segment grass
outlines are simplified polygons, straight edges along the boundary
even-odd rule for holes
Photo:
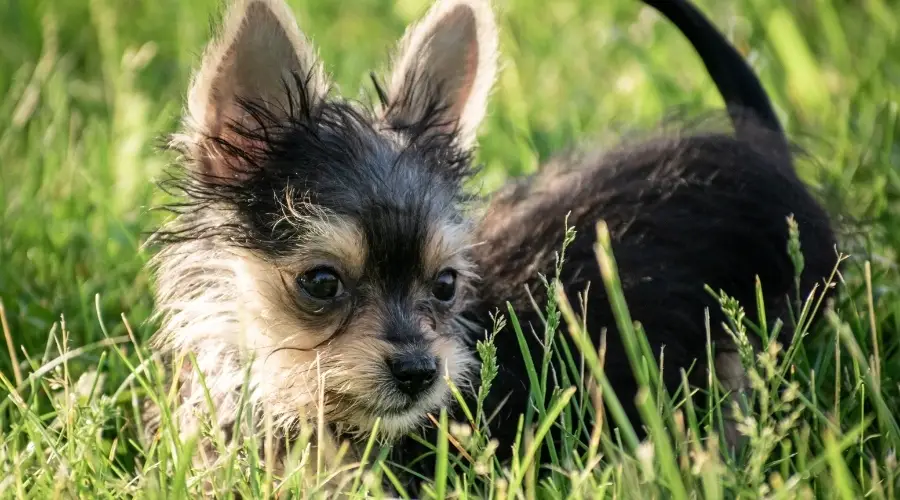
[[[206,476],[190,467],[195,442],[180,442],[172,425],[163,425],[162,441],[150,447],[137,441],[140,396],[166,397],[154,378],[134,373],[148,353],[142,347],[153,330],[149,278],[142,268],[152,250],[141,247],[145,234],[162,216],[149,209],[164,200],[151,182],[173,158],[157,150],[162,137],[176,126],[191,69],[208,36],[214,0],[9,0],[0,17],[0,290],[3,332],[14,349],[0,359],[0,497],[181,498],[199,493],[205,482],[255,498],[293,491],[311,497],[325,490],[305,487],[299,472],[279,486],[265,468],[265,457],[229,449],[226,464]],[[492,461],[492,446],[477,429],[467,432],[441,418],[442,437],[437,446],[438,476],[427,490],[436,495],[500,498],[715,498],[752,497],[895,498],[900,487],[896,451],[900,446],[900,277],[897,266],[900,229],[900,63],[894,56],[900,49],[900,4],[886,0],[702,1],[698,3],[749,57],[771,95],[788,130],[817,159],[800,165],[801,174],[835,213],[844,215],[841,251],[848,255],[841,291],[833,306],[810,298],[805,304],[825,310],[827,324],[808,333],[802,345],[769,345],[758,357],[746,356],[761,410],[741,421],[750,446],[736,454],[720,453],[716,433],[721,414],[715,380],[703,392],[666,395],[656,385],[654,363],[646,363],[640,328],[631,328],[624,305],[617,304],[634,367],[645,384],[637,396],[652,440],[638,443],[626,426],[611,435],[616,413],[606,414],[597,428],[583,428],[593,405],[568,391],[559,392],[539,415],[525,415],[519,458],[506,470]],[[650,127],[672,108],[693,113],[723,105],[689,45],[674,28],[631,0],[497,0],[502,34],[503,68],[482,135],[479,156],[486,170],[473,188],[489,192],[508,176],[530,172],[553,152],[582,141],[608,142],[630,130]],[[422,0],[290,1],[345,95],[356,96],[361,85],[369,96],[368,70],[383,69],[394,40],[428,5]],[[549,305],[547,339],[556,339],[547,359],[534,361],[535,394],[542,394],[550,360],[565,368],[576,347],[593,352],[578,329],[555,331],[560,317],[577,318],[579,306],[560,296]],[[540,437],[554,421],[590,436],[588,444],[568,440],[551,458],[555,465],[548,482],[538,482],[532,465]],[[381,447],[372,445],[362,466],[346,472],[346,483],[375,495],[394,475]],[[761,329],[740,320],[745,305],[720,297],[738,340]],[[615,291],[614,257],[604,253],[602,236],[598,241],[606,275],[603,285]],[[602,387],[602,352],[587,367]],[[306,471],[310,464],[300,448],[296,463]],[[249,436],[250,446],[268,437]],[[490,360],[489,344],[479,349]]]

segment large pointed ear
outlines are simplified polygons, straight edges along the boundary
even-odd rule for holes
[[[383,117],[393,127],[410,129],[414,133],[433,132],[456,133],[462,147],[469,147],[475,140],[477,129],[485,114],[488,99],[496,74],[498,38],[496,24],[489,0],[438,0],[422,19],[408,29],[401,42],[390,80],[387,105]]]
[[[314,50],[300,31],[293,15],[283,0],[235,0],[227,11],[219,34],[206,48],[201,65],[192,82],[188,98],[188,126],[191,132],[183,137],[203,174],[226,178],[239,177],[241,151],[260,146],[236,131],[254,129],[261,116],[277,120],[287,118],[290,109],[301,99],[307,104],[323,98],[328,88]],[[257,113],[250,113],[248,109],[256,109]]]

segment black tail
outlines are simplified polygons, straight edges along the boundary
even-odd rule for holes
[[[743,132],[747,122],[741,119],[750,112],[757,121],[781,137],[786,153],[789,149],[787,139],[770,101],[757,76],[741,55],[713,24],[688,0],[642,0],[648,5],[654,8],[675,24],[690,42],[702,60],[725,102],[739,137]]]

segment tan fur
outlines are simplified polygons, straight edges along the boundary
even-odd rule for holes
[[[314,328],[289,307],[292,291],[279,276],[283,270],[247,251],[210,252],[205,249],[184,249],[184,254],[193,254],[193,258],[172,260],[173,249],[161,253],[158,291],[159,311],[164,314],[164,326],[155,339],[155,345],[196,353],[198,368],[207,375],[211,393],[225,395],[240,390],[244,374],[239,359],[253,358],[249,374],[252,400],[266,402],[280,426],[293,426],[315,407],[319,382],[326,385],[326,415],[344,418],[352,431],[365,431],[375,419],[353,416],[353,406],[375,399],[385,400],[388,396],[380,394],[379,386],[391,383],[384,368],[384,359],[392,353],[393,346],[374,337],[383,333],[383,319],[368,311],[353,311],[354,319],[344,334],[331,338],[337,324],[327,327],[316,321]],[[433,332],[425,337],[434,341],[434,352],[443,362],[442,372],[447,371],[457,383],[465,376],[471,362],[457,341],[445,340]],[[386,421],[384,430],[389,434],[405,431],[425,414],[413,411],[394,422]],[[421,403],[422,408],[436,409],[447,397],[445,384],[438,384],[434,396]],[[188,300],[178,300],[178,291],[187,289],[206,290]],[[215,280],[215,286],[190,282],[200,276]],[[196,398],[202,397],[202,391],[195,391]]]
[[[295,255],[286,264],[286,270],[297,273],[316,264],[316,258],[321,259],[322,254],[331,255],[341,264],[343,272],[353,278],[358,278],[362,273],[367,255],[366,243],[362,228],[354,221],[325,211],[319,207],[306,203],[302,213],[294,205],[292,193],[288,192],[283,207],[283,216],[279,224],[290,224],[319,241],[319,246],[309,249],[298,247]]]
[[[471,248],[474,242],[470,227],[448,221],[435,227],[429,232],[427,241],[424,247],[423,265],[427,271],[434,275],[449,267],[453,268],[463,273],[471,273],[471,266],[464,252]]]
[[[150,263],[156,272],[156,302],[161,324],[152,345],[175,360],[192,353],[197,362],[174,382],[181,383],[175,416],[184,435],[200,432],[204,418],[214,415],[213,424],[225,430],[235,422],[243,389],[247,389],[252,409],[286,436],[307,425],[321,426],[320,418],[341,432],[369,435],[378,414],[398,400],[385,360],[405,348],[383,340],[386,326],[377,301],[351,310],[318,314],[298,305],[296,277],[316,266],[329,265],[350,281],[363,278],[368,252],[363,229],[355,221],[327,211],[290,191],[281,203],[279,224],[291,224],[307,237],[286,255],[265,256],[219,237],[182,241],[168,245]],[[281,0],[236,0],[226,15],[221,33],[211,42],[191,86],[183,133],[175,140],[189,151],[192,170],[227,175],[228,162],[207,138],[228,133],[227,122],[243,120],[236,97],[255,100],[277,111],[286,105],[284,82],[294,85],[290,72],[311,75],[310,89],[315,99],[324,99],[328,85],[311,46],[299,30],[288,6]],[[453,76],[454,68],[442,66],[442,78],[460,77],[458,111],[465,132],[472,135],[482,116],[495,71],[496,31],[487,0],[444,0],[418,26],[407,34],[397,71],[407,71],[427,45],[431,65],[441,60],[474,62],[469,56],[477,53],[477,64],[463,65],[464,72]],[[427,271],[411,293],[421,299],[429,296],[432,277],[449,266],[457,271],[460,297],[453,309],[462,310],[474,276],[467,258],[470,228],[449,220],[433,220],[420,261]],[[419,319],[423,342],[440,361],[439,371],[458,386],[465,387],[475,361],[458,336],[461,320],[454,318],[439,325],[424,313]],[[450,403],[450,390],[442,377],[411,409],[386,415],[380,425],[380,437],[391,439],[427,422],[426,415]],[[427,41],[436,30],[460,30],[459,23],[468,17],[456,9],[468,9],[476,19],[474,37],[464,40],[470,50],[459,59],[451,32],[443,34],[437,47]],[[234,223],[230,212],[207,205],[191,215],[214,227]],[[165,227],[175,233],[192,223],[182,217]],[[326,433],[320,433],[322,452],[333,449]],[[201,387],[197,372],[205,378],[206,390]],[[207,405],[207,390],[213,405]]]

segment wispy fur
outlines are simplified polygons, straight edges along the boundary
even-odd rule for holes
[[[730,336],[724,331],[725,315],[704,286],[727,293],[747,308],[749,321],[760,322],[755,310],[757,277],[761,281],[768,329],[777,321],[787,322],[778,340],[785,342],[793,336],[795,326],[789,323],[795,293],[805,298],[816,286],[822,294],[824,282],[837,264],[836,243],[829,218],[794,172],[791,148],[755,75],[732,47],[688,1],[646,2],[659,7],[687,34],[705,62],[716,57],[710,68],[731,114],[731,124],[712,121],[681,124],[607,148],[597,148],[553,158],[534,175],[514,180],[495,194],[478,226],[473,258],[481,275],[477,301],[464,315],[474,327],[473,343],[490,330],[492,311],[514,309],[532,360],[543,359],[547,348],[537,333],[543,330],[542,308],[548,296],[542,276],[552,275],[568,224],[576,230],[560,278],[565,293],[573,300],[591,286],[584,322],[595,346],[605,332],[605,372],[638,434],[645,435],[633,397],[638,389],[600,274],[594,249],[596,221],[607,222],[623,290],[632,319],[639,322],[656,357],[664,355],[663,382],[671,394],[682,388],[681,371],[690,369],[690,380],[703,387],[711,369],[716,371],[726,390],[745,390],[744,373]],[[518,418],[535,405],[519,337],[508,326],[494,337],[499,370],[484,406],[490,438],[498,439],[497,458],[509,460],[518,435]],[[794,266],[788,253],[788,223],[790,215],[798,222],[805,265],[796,289]],[[427,450],[409,439],[394,448],[395,459],[401,463]],[[552,371],[545,393],[549,400],[563,380]],[[563,437],[560,429],[553,426],[544,446],[555,447]],[[417,471],[428,478],[431,462],[421,461]],[[706,310],[710,316],[712,347],[707,344]],[[707,347],[715,352],[714,366],[707,366]],[[726,439],[737,440],[733,427],[727,429]],[[590,436],[573,436],[587,443]],[[461,410],[451,416],[464,420]]]
[[[368,435],[376,418],[382,416],[381,437],[392,439],[427,422],[426,415],[451,402],[443,376],[465,387],[475,365],[458,318],[471,299],[476,273],[470,261],[472,225],[464,213],[472,198],[461,186],[477,170],[471,163],[471,151],[460,142],[459,117],[445,114],[446,109],[467,109],[467,127],[481,116],[467,100],[485,98],[478,88],[443,99],[401,123],[356,103],[326,95],[327,83],[308,43],[296,28],[286,6],[275,0],[237,1],[226,15],[225,27],[208,49],[192,87],[184,129],[170,144],[182,153],[181,167],[162,186],[180,200],[168,207],[177,217],[154,235],[163,248],[151,263],[157,276],[156,297],[161,326],[152,343],[171,360],[192,352],[197,362],[175,382],[183,385],[178,415],[186,429],[194,430],[206,409],[206,396],[198,385],[197,372],[205,377],[221,428],[233,424],[241,391],[247,389],[256,412],[269,412],[281,434],[288,436],[323,412],[329,427],[339,435]],[[413,400],[398,392],[386,362],[394,355],[425,352],[437,357],[440,380]],[[324,263],[338,270],[347,287],[355,287],[347,302],[319,311],[298,288],[296,277]],[[457,275],[457,296],[447,305],[433,302],[430,281],[446,268]],[[391,103],[414,102],[405,92],[424,87],[442,89],[453,82],[428,74],[407,75],[413,89],[392,89]],[[269,79],[233,72],[250,64]],[[492,79],[482,63],[474,80]]]
[[[336,244],[356,253],[346,261],[365,261],[365,238],[359,229],[343,229],[367,207],[341,203],[350,213],[336,214],[321,201],[327,194],[339,198],[347,194],[342,185],[360,181],[349,177],[366,174],[346,171],[347,179],[332,170],[329,181],[335,192],[316,191],[302,185],[303,175],[296,166],[317,164],[319,158],[338,164],[357,164],[376,152],[377,144],[334,142],[334,137],[356,139],[379,133],[370,125],[372,118],[344,103],[325,103],[313,116],[304,114],[279,123],[260,108],[247,104],[247,114],[257,113],[257,129],[234,129],[261,149],[235,149],[225,142],[222,148],[242,157],[241,182],[231,182],[192,171],[168,183],[185,194],[184,201],[174,208],[182,215],[156,235],[167,246],[154,260],[158,275],[157,302],[164,321],[155,343],[170,350],[199,352],[198,369],[208,375],[220,370],[233,380],[218,380],[223,392],[237,392],[243,384],[240,361],[248,359],[238,346],[257,351],[259,370],[251,370],[251,386],[255,400],[273,399],[280,424],[288,423],[315,401],[316,383],[297,384],[311,377],[314,348],[329,338],[319,332],[299,332],[286,311],[271,308],[284,292],[276,275],[279,264],[298,260],[308,249],[300,241],[320,238],[326,246]],[[422,256],[427,261],[453,260],[462,277],[474,277],[465,255],[470,244],[460,236],[468,233],[453,211],[468,198],[454,187],[464,179],[467,171],[460,168],[466,157],[435,142],[433,148],[415,152],[428,158],[421,166],[436,169],[426,173],[432,186],[444,183],[455,188],[444,194],[433,193],[440,207],[436,212],[415,214],[416,218],[434,218],[435,232],[422,233],[421,238],[434,240],[424,246],[437,254]],[[335,378],[337,387],[373,377],[352,369],[359,366],[325,350],[322,355],[325,377]],[[448,345],[448,368],[460,381],[467,372],[467,353]],[[328,415],[364,431],[371,422],[369,417],[352,419],[352,408],[337,408]],[[434,409],[444,402],[444,395],[421,407]],[[362,191],[377,191],[377,179],[373,179]],[[447,189],[426,187],[415,195],[429,197],[428,189]],[[309,102],[293,108],[306,113]],[[398,425],[398,432],[409,426]]]
[[[423,451],[415,442],[398,438],[419,427],[433,433],[425,414],[446,406],[462,418],[443,380],[411,399],[398,392],[386,361],[395,356],[424,353],[438,359],[439,371],[472,398],[478,385],[474,345],[491,326],[492,313],[511,304],[526,332],[542,329],[542,317],[531,305],[546,299],[542,277],[552,273],[568,220],[577,232],[560,279],[570,298],[593,285],[585,322],[596,343],[601,332],[608,331],[606,371],[617,393],[628,396],[637,390],[601,281],[594,251],[594,224],[602,218],[608,225],[631,315],[643,325],[654,353],[665,351],[664,381],[671,390],[681,385],[680,370],[699,362],[694,374],[718,367],[706,366],[705,307],[717,327],[724,319],[703,285],[721,289],[744,304],[755,304],[755,278],[761,278],[768,321],[787,316],[795,271],[787,252],[787,216],[797,219],[806,260],[799,291],[805,295],[835,266],[834,239],[827,216],[796,176],[781,128],[767,126],[768,103],[722,87],[735,129],[681,127],[605,150],[554,159],[534,176],[515,180],[495,195],[481,219],[472,219],[473,198],[462,186],[475,171],[471,149],[496,70],[497,31],[487,0],[441,0],[403,37],[388,90],[376,86],[383,106],[375,111],[330,95],[312,51],[279,0],[241,0],[227,17],[225,33],[211,44],[194,84],[185,131],[173,144],[185,153],[184,168],[165,185],[182,199],[171,208],[178,216],[156,236],[165,246],[154,260],[162,327],[153,344],[171,357],[193,352],[210,389],[222,428],[233,421],[248,364],[250,404],[270,412],[285,437],[320,412],[337,436],[363,437],[381,416],[383,436],[397,441],[396,457],[405,463]],[[519,416],[531,405],[527,373],[517,336],[508,328],[495,337],[500,371],[485,406],[490,435],[500,441],[499,457],[509,458]],[[343,301],[321,306],[302,295],[295,278],[323,263],[338,270],[351,292]],[[188,374],[177,414],[190,429],[204,405],[204,396]],[[430,288],[443,268],[457,273],[457,297],[446,304],[435,301]],[[269,80],[221,70],[243,65],[248,54]],[[533,358],[541,359],[546,349],[535,335],[524,335]],[[728,349],[731,341],[720,327],[712,331],[714,347]],[[226,76],[237,79],[238,92],[214,91]],[[262,51],[258,40],[269,40],[291,50]],[[695,18],[681,30],[713,29]],[[639,420],[632,400],[622,400],[634,423]],[[722,374],[730,377],[734,362],[723,357]],[[738,111],[738,102],[752,103],[746,118]],[[711,44],[727,44],[722,37],[699,38]],[[548,395],[560,380],[551,379]]]

